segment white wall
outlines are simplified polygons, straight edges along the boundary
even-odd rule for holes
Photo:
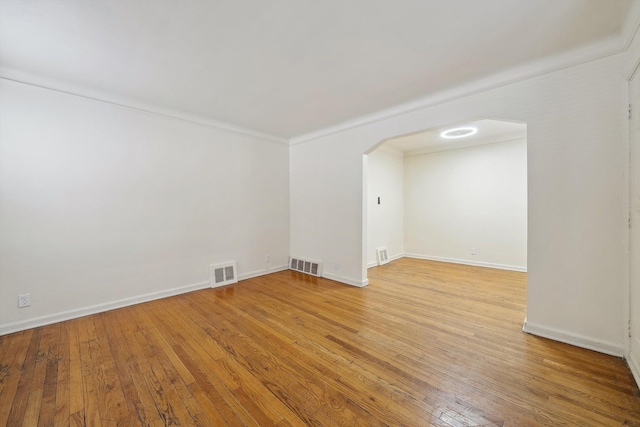
[[[376,247],[386,246],[388,250],[388,255],[390,259],[401,257],[404,253],[404,160],[403,153],[383,146],[368,155],[368,195],[367,199],[368,209],[368,241],[367,260],[368,266],[377,265]],[[377,203],[380,196],[380,204]]]
[[[405,157],[405,249],[407,256],[526,271],[527,221],[527,169],[526,140],[518,140]],[[471,248],[475,248],[477,254],[471,255]]]
[[[289,205],[288,146],[209,127],[30,86],[4,81],[0,82],[0,333],[124,304],[208,285],[208,264],[236,259],[240,275],[265,273],[267,268],[286,267],[289,250]],[[17,309],[17,295],[31,293],[32,307]],[[268,253],[272,262],[263,261]]]
[[[290,150],[291,253],[301,257],[324,261],[323,276],[358,286],[364,285],[361,280],[366,269],[366,253],[362,249],[363,236],[366,232],[362,223],[363,207],[366,202],[366,195],[363,191],[363,156],[363,152],[350,148],[348,142],[344,147],[334,144],[313,143],[294,146]]]
[[[327,271],[331,277],[356,285],[366,285],[366,243],[362,233],[364,177],[362,155],[384,139],[444,125],[482,118],[502,118],[528,122],[528,327],[537,333],[615,354],[622,355],[625,333],[623,311],[628,295],[623,289],[624,251],[623,190],[626,142],[626,107],[625,54],[618,54],[584,64],[389,117],[295,145],[291,151],[291,246],[293,252],[314,258],[339,262],[341,269]]]

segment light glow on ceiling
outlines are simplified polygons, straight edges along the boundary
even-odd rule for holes
[[[478,132],[478,128],[474,126],[461,126],[463,127],[458,127],[446,130],[440,133],[440,137],[447,139],[454,139],[461,138],[473,135]]]

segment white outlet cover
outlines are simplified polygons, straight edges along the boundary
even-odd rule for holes
[[[18,296],[18,307],[21,308],[26,307],[31,305],[30,300],[30,294],[23,294]]]

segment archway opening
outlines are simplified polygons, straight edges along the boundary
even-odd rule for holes
[[[522,122],[497,119],[482,119],[432,128],[407,135],[400,135],[383,141],[365,155],[363,251],[366,255],[366,267],[370,268],[404,257],[525,272],[527,268],[527,124]]]

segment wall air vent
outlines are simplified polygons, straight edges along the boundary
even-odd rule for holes
[[[388,251],[386,247],[380,247],[376,248],[378,263],[378,265],[383,265],[388,263],[389,261],[388,255]]]
[[[235,261],[230,261],[222,263],[209,265],[210,281],[211,287],[215,287],[222,286],[230,284],[237,283],[237,270]]]
[[[300,257],[290,257],[289,267],[290,269],[314,276],[321,277],[322,271],[322,262],[318,261],[301,259]]]

